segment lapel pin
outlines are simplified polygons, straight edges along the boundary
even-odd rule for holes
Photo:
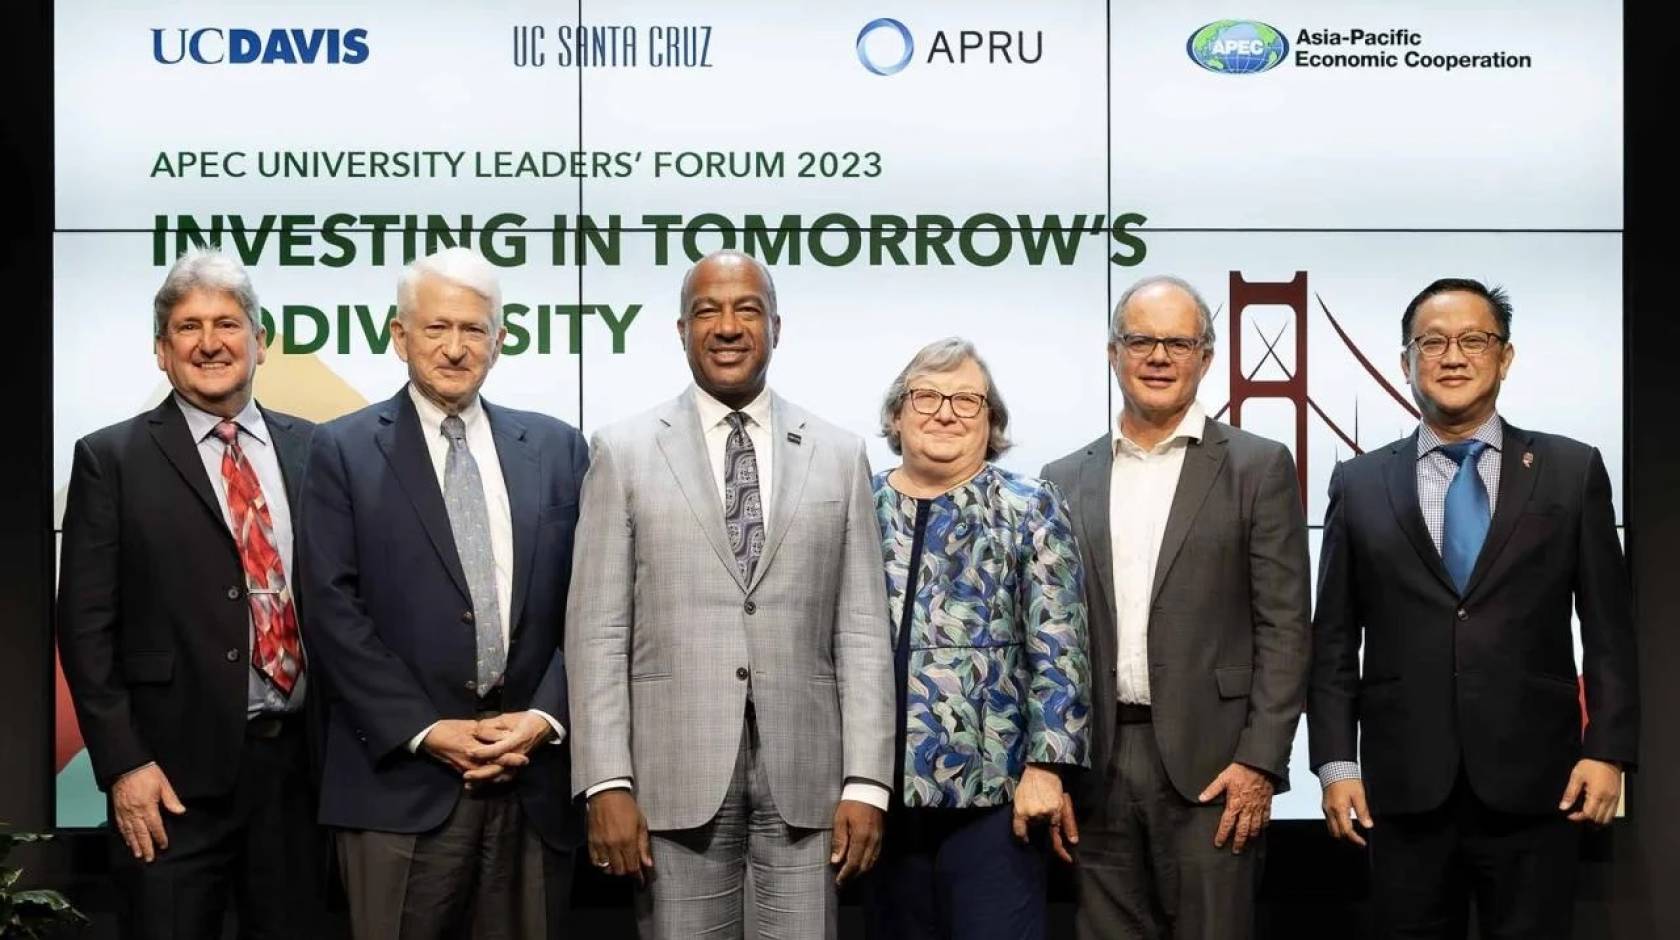
[[[1532,468],[1534,460],[1534,455],[1530,452],[1524,452],[1521,459],[1524,468]]]
[[[797,433],[789,431],[786,435],[788,442],[796,445],[800,444],[802,440],[801,436]]]

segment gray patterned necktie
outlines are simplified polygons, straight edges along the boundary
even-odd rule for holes
[[[472,598],[477,645],[477,690],[481,696],[490,691],[504,672],[506,651],[503,643],[488,511],[483,483],[475,460],[468,447],[463,420],[451,414],[442,421],[442,431],[449,443],[444,475],[444,497],[452,534]]]
[[[745,429],[746,415],[736,410],[726,418],[731,430],[726,442],[724,476],[724,519],[729,540],[743,581],[750,581],[764,546],[765,536],[764,516],[759,487],[758,467],[752,441]]]

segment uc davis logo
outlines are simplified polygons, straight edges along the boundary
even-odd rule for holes
[[[1186,50],[1191,60],[1208,71],[1224,74],[1249,74],[1267,71],[1284,61],[1288,51],[1288,41],[1280,31],[1262,22],[1243,20],[1218,20],[1195,31],[1188,40]]]
[[[868,22],[859,32],[856,41],[856,50],[860,63],[874,75],[889,76],[901,71],[909,64],[914,53],[914,43],[911,33],[903,23],[893,18],[881,17]],[[901,53],[895,58],[883,47],[891,45],[891,33],[896,33],[897,42],[903,47]],[[871,35],[886,30],[888,39],[872,43]]]

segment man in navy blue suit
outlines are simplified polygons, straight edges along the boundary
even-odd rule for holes
[[[303,581],[318,597],[304,643],[328,681],[328,725],[320,820],[333,828],[357,937],[550,936],[559,935],[582,825],[568,798],[567,680],[561,646],[579,488],[587,463],[586,445],[578,431],[549,416],[492,406],[478,395],[505,337],[495,269],[468,249],[449,249],[409,265],[401,277],[391,342],[409,370],[409,382],[396,396],[320,427],[312,450],[304,498]]]

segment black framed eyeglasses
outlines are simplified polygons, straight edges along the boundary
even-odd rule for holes
[[[1202,339],[1198,337],[1166,336],[1154,336],[1136,333],[1125,333],[1120,336],[1118,341],[1122,348],[1134,359],[1144,359],[1152,354],[1157,345],[1164,346],[1170,359],[1177,361],[1188,360],[1202,345]]]
[[[937,414],[946,401],[950,401],[953,414],[958,418],[967,419],[978,417],[987,404],[987,397],[981,394],[969,392],[960,392],[948,395],[931,388],[918,388],[909,390],[907,398],[912,409],[919,414],[931,416]]]
[[[1456,343],[1463,354],[1468,357],[1478,357],[1488,352],[1496,342],[1504,342],[1506,337],[1497,333],[1479,330],[1471,330],[1452,336],[1437,334],[1427,334],[1411,338],[1408,345],[1416,348],[1420,356],[1426,359],[1438,359],[1445,355],[1450,345]]]

